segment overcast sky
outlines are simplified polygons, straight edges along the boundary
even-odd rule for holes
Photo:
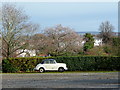
[[[116,2],[73,2],[75,3],[71,2],[49,2],[45,3],[41,2],[18,2],[16,3],[18,7],[22,7],[25,11],[25,13],[29,16],[30,16],[32,22],[40,24],[41,29],[43,29],[47,27],[53,27],[58,24],[62,24],[63,26],[67,26],[74,29],[77,32],[97,31],[98,31],[99,25],[103,22],[107,20],[111,22],[111,24],[115,27],[115,31],[118,31],[118,3]]]

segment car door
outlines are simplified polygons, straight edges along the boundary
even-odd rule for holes
[[[48,60],[44,61],[43,67],[44,66],[46,70],[51,70],[50,63],[50,62],[51,61]]]
[[[53,70],[57,70],[57,65],[55,60],[50,60],[50,69]]]

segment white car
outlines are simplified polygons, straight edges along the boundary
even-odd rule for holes
[[[56,60],[52,59],[46,59],[42,61],[43,62],[39,64],[33,69],[40,72],[42,72],[40,73],[47,71],[57,71],[62,72],[66,70],[67,70],[66,64],[64,63],[57,63]]]

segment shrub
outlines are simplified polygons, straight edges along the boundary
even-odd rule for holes
[[[86,55],[97,56],[108,56],[107,52],[106,54],[105,52],[103,48],[104,47],[98,46],[95,47],[89,50],[85,53]]]
[[[106,54],[107,53],[109,54],[112,53],[112,46],[108,45],[104,46],[103,48]]]
[[[9,60],[5,59],[6,60],[3,60],[2,64],[3,62],[2,67],[2,71],[6,73],[6,72],[10,73],[19,71],[18,70],[18,69],[12,65],[9,61]]]

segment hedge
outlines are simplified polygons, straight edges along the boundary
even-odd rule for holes
[[[120,57],[112,57],[114,56],[109,57],[105,56],[107,57],[103,56],[82,56],[84,57],[80,56],[82,57],[58,57],[56,58],[57,62],[66,63],[69,70],[72,71],[119,71],[120,69],[120,61],[119,59]]]
[[[28,71],[33,71],[34,68],[39,62],[40,64],[43,59],[51,58],[49,57],[21,57],[19,58],[14,58],[4,59],[2,62],[2,71],[6,73],[7,72],[17,72],[21,71],[25,72]]]
[[[2,63],[2,66],[3,72],[14,72],[25,71],[23,72],[31,71],[29,72],[33,71],[33,68],[44,59],[51,58],[57,59],[56,60],[57,62],[62,63],[66,63],[69,71],[119,71],[120,69],[120,61],[119,59],[120,57],[112,57],[114,56],[109,57],[105,56],[107,57],[103,56],[78,56],[74,57],[70,56],[68,58],[68,56],[66,57],[45,57],[47,58],[39,57],[34,57],[18,58],[14,58],[4,59]]]

